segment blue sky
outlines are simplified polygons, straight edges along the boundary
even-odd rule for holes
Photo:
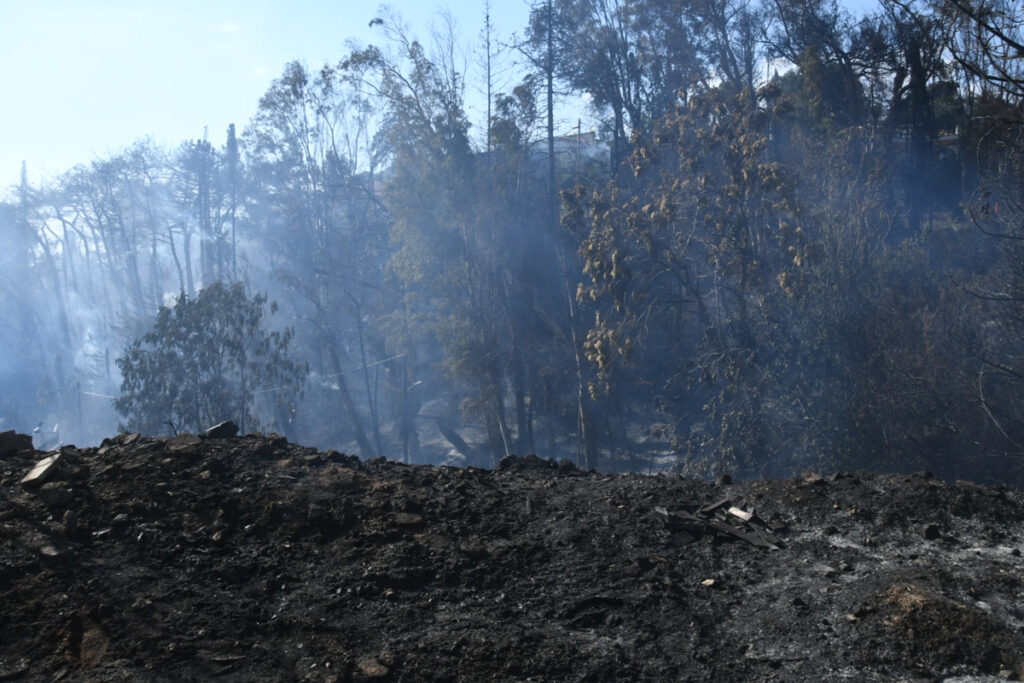
[[[143,135],[173,146],[186,139],[202,137],[205,125],[213,142],[220,145],[229,122],[244,127],[270,83],[288,61],[299,58],[312,68],[340,59],[350,38],[365,43],[380,39],[380,34],[368,26],[380,8],[376,1],[326,0],[179,0],[156,2],[133,0],[0,0],[0,88],[6,95],[0,118],[0,188],[17,179],[22,159],[27,161],[32,181],[126,146]],[[390,3],[417,36],[428,37],[432,21],[446,4],[420,0],[396,0]],[[529,11],[523,0],[495,1],[492,20],[503,35],[521,30]],[[449,3],[461,35],[467,42],[478,35],[483,25],[483,1]]]
[[[0,0],[0,87],[6,96],[0,111],[0,189],[17,180],[22,159],[27,161],[32,182],[121,148],[141,137],[151,136],[157,143],[175,145],[186,139],[202,137],[206,126],[211,141],[220,145],[229,122],[242,128],[255,111],[259,98],[287,62],[297,58],[313,68],[342,57],[349,38],[365,43],[380,39],[369,23],[380,11],[375,1],[327,0]],[[484,0],[393,0],[388,4],[405,20],[414,36],[427,39],[441,9],[448,7],[468,52],[483,28]],[[529,12],[526,0],[492,0],[492,21],[500,39],[522,30]],[[869,0],[850,0],[859,5]]]

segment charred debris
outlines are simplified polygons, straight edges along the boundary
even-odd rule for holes
[[[568,461],[509,457],[495,470],[402,464],[303,447],[276,436],[213,434],[154,437],[125,433],[94,448],[34,452],[25,436],[0,433],[0,675],[6,680],[185,680],[189,679],[358,681],[441,680],[1024,680],[1024,560],[1024,499],[1020,490],[942,481],[926,473],[806,475],[782,480],[701,482],[676,476],[611,475],[581,471]]]

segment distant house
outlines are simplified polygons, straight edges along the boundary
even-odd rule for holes
[[[561,173],[580,173],[598,166],[609,167],[611,156],[611,146],[605,141],[599,139],[594,130],[558,136],[554,137],[554,150],[556,161],[556,170]],[[531,142],[530,151],[532,160],[546,162],[548,151],[548,139],[542,138]]]

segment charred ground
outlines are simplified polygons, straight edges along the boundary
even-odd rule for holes
[[[505,459],[498,471],[405,465],[301,447],[274,436],[148,438],[124,434],[95,449],[67,448],[34,482],[22,480],[46,454],[30,450],[31,441],[7,433],[0,447],[0,680],[189,680],[219,676],[226,680],[938,680],[976,676],[1024,679],[1024,492],[941,480],[928,475],[842,474],[773,481],[704,483],[670,476],[609,476],[530,457]]]

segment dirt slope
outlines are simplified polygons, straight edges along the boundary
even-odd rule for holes
[[[291,680],[343,681],[552,680],[593,681],[1024,680],[1024,494],[1017,490],[945,483],[927,475],[848,475],[717,485],[664,476],[606,476],[531,458],[505,460],[500,471],[411,466],[316,451],[272,437],[150,439],[124,434],[96,449],[68,449],[30,482],[21,481],[44,456],[10,435],[0,439],[0,680]]]

